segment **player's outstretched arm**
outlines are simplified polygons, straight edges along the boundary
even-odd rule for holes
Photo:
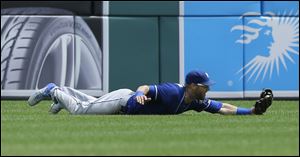
[[[210,103],[211,108],[215,108],[215,109],[219,108],[219,107],[221,103],[221,108],[216,112],[223,115],[261,115],[266,112],[267,109],[271,106],[273,99],[273,93],[271,89],[267,88],[266,88],[261,92],[260,97],[251,108],[247,108],[239,107],[236,106],[231,104],[218,102],[216,104],[216,101],[211,101],[211,105]],[[208,109],[205,110],[209,112],[216,113]]]
[[[231,104],[225,103],[224,102],[221,108],[218,113],[224,115],[238,115],[243,113],[245,114],[249,114],[249,115],[254,113],[253,110],[254,108],[247,109],[245,108],[240,108]]]

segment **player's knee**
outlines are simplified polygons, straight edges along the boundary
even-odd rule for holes
[[[129,89],[119,89],[118,92],[123,94],[126,95],[133,93],[133,91]]]

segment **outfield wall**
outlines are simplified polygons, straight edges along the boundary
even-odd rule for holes
[[[5,98],[18,96],[25,97],[50,81],[63,86],[70,86],[92,95],[97,96],[121,88],[129,88],[134,90],[141,84],[156,84],[166,82],[175,82],[184,83],[184,77],[188,71],[195,69],[205,70],[217,83],[207,95],[216,98],[242,98],[257,97],[261,89],[265,87],[272,88],[276,97],[289,98],[299,98],[299,3],[295,1],[285,1],[273,2],[264,1],[224,2],[190,1],[184,2],[180,1],[102,1],[46,1],[41,2],[37,1],[1,1],[1,98]],[[15,11],[2,12],[2,10],[17,7],[47,7],[63,9],[68,11]],[[29,33],[30,29],[38,29],[37,33]],[[6,33],[2,30],[10,26],[14,29],[7,29]],[[38,21],[46,25],[37,25]],[[17,33],[17,29],[22,29],[21,33]],[[29,46],[28,50],[21,49]],[[51,34],[57,35],[51,38]],[[29,38],[35,38],[31,42]]]
[[[251,97],[256,97],[260,92],[262,88],[273,88],[275,97],[299,97],[299,33],[298,29],[299,25],[299,3],[295,1],[265,1],[221,2],[190,2],[181,2],[181,18],[180,23],[182,27],[180,29],[181,34],[180,39],[182,48],[180,52],[181,56],[181,61],[180,82],[184,82],[183,76],[189,71],[193,69],[202,69],[209,72],[210,75],[217,83],[208,94],[213,97],[234,97],[238,98]]]

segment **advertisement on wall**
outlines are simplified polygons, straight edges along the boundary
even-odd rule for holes
[[[187,72],[193,69],[200,69],[205,71],[218,83],[212,87],[212,91],[207,94],[213,97],[231,97],[235,98],[254,97],[264,88],[272,88],[276,97],[299,97],[299,2],[262,2],[258,1],[244,2],[193,2],[180,2],[181,14],[184,15],[180,20],[181,58],[181,75],[185,76]],[[180,82],[184,82],[182,77]]]
[[[108,91],[107,75],[108,71],[107,67],[106,42],[103,40],[106,35],[104,29],[108,28],[106,24],[107,19],[99,16],[82,15],[67,9],[48,7],[44,3],[45,7],[32,7],[28,6],[24,7],[15,7],[1,8],[1,97],[25,97],[30,95],[35,89],[39,89],[52,82],[60,86],[66,86],[75,88],[92,95],[99,96]]]

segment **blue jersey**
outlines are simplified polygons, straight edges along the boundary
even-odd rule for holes
[[[222,106],[223,103],[208,99],[200,100],[196,100],[189,104],[184,103],[185,91],[185,87],[179,84],[173,83],[164,83],[159,85],[149,85],[150,88],[147,97],[151,97],[151,101],[150,101],[143,105],[139,104],[136,100],[136,95],[131,96],[128,101],[124,112],[127,114],[179,114],[189,110],[192,110],[200,112],[204,110],[209,112],[214,113],[218,112]]]

